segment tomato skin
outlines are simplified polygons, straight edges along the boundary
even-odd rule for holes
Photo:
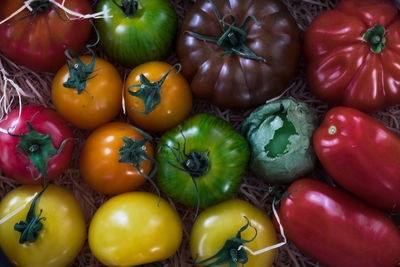
[[[320,126],[314,133],[313,142],[316,153],[323,166],[333,179],[345,188],[363,200],[374,206],[384,209],[391,212],[400,212],[400,139],[380,122],[372,117],[355,109],[346,107],[337,107],[332,109],[327,113],[323,122]],[[330,129],[335,129],[335,132],[330,133]]]
[[[51,184],[42,195],[38,202],[36,209],[36,215],[38,215],[39,210],[43,209],[42,216],[47,220],[42,220],[43,226],[38,238],[34,243],[19,244],[20,233],[13,229],[15,224],[22,220],[24,221],[35,193],[39,193],[42,189],[41,186],[31,186],[25,185],[17,188],[7,194],[0,202],[0,218],[3,218],[30,200],[29,204],[21,211],[7,221],[0,225],[0,245],[3,250],[11,262],[17,266],[44,267],[53,267],[66,266],[73,261],[83,247],[86,237],[86,228],[82,210],[78,202],[71,193],[61,187]]]
[[[194,96],[204,99],[223,108],[248,108],[260,106],[267,100],[280,94],[287,86],[289,82],[296,73],[298,60],[300,55],[300,39],[299,30],[295,21],[291,16],[286,7],[281,1],[271,0],[223,0],[213,1],[221,16],[232,15],[236,17],[238,27],[242,26],[247,16],[254,16],[258,22],[258,26],[252,19],[245,29],[247,33],[244,43],[256,55],[264,58],[266,62],[242,57],[234,53],[226,57],[224,50],[211,42],[206,42],[193,37],[186,32],[190,31],[202,35],[218,38],[224,34],[213,8],[208,0],[201,0],[196,2],[186,15],[182,24],[176,47],[177,55],[182,65],[182,73],[190,83]]]
[[[177,213],[168,202],[161,198],[158,206],[157,204],[159,200],[158,196],[147,192],[130,192],[115,196],[102,205],[97,211],[93,217],[89,227],[89,245],[92,252],[96,258],[106,265],[111,266],[130,266],[144,264],[153,262],[163,260],[173,255],[179,247],[182,240],[182,225],[179,217]]]
[[[42,134],[49,134],[55,148],[59,149],[63,141],[69,139],[65,144],[61,152],[51,157],[48,163],[47,174],[47,179],[51,180],[62,174],[69,164],[72,157],[73,143],[73,139],[72,131],[64,120],[53,110],[38,106],[23,106],[20,120],[18,120],[19,112],[18,108],[9,113],[0,123],[0,128],[7,130],[9,127],[16,126],[12,133],[18,135],[28,133],[28,127],[25,121],[30,121],[35,114],[35,118],[30,122],[35,130]],[[21,142],[19,138],[13,137],[5,133],[0,132],[0,169],[5,175],[14,179],[23,184],[39,184],[43,179],[34,180],[33,177],[37,177],[38,173],[29,159],[17,153],[16,146]]]
[[[276,233],[273,225],[270,219],[263,211],[248,203],[242,200],[236,199],[232,199],[220,203],[214,206],[208,208],[200,213],[195,222],[191,231],[190,243],[190,247],[192,258],[200,261],[213,256],[224,244],[227,239],[235,237],[240,228],[246,224],[245,215],[249,220],[251,225],[257,229],[257,236],[254,241],[243,244],[254,252],[277,243]],[[271,266],[274,260],[275,250],[274,250],[254,256],[247,252],[248,262],[244,265],[247,267],[264,267]],[[250,227],[241,233],[241,238],[249,240],[253,238],[255,231]],[[224,267],[229,265],[220,265]]]
[[[161,88],[161,99],[159,104],[153,111],[148,114],[142,114],[136,111],[144,112],[145,108],[143,102],[140,98],[133,96],[128,93],[128,87],[136,84],[140,84],[140,74],[144,74],[144,76],[152,82],[157,82],[165,75],[172,66],[167,63],[154,61],[142,64],[133,69],[126,80],[124,93],[128,115],[133,122],[140,127],[148,131],[157,132],[162,132],[182,122],[190,113],[192,105],[192,95],[189,84],[181,74],[174,70],[166,78]],[[140,89],[140,87],[132,87],[130,90],[134,92]]]
[[[29,11],[26,9],[10,20],[0,26],[0,50],[9,58],[16,63],[27,67],[35,71],[55,71],[67,62],[64,53],[65,49],[72,49],[78,52],[83,48],[89,37],[92,26],[88,20],[68,20],[64,12],[59,8],[56,9],[66,21],[63,21],[52,8],[47,9],[44,13],[38,12],[32,22],[29,17],[14,23],[18,19],[28,15]],[[4,19],[21,7],[25,1],[23,0],[3,0],[1,4],[0,13],[0,21]],[[86,0],[69,0],[65,2],[65,7],[73,11],[83,14],[91,14],[92,12],[89,2]],[[63,0],[56,0],[61,4]]]
[[[80,156],[80,172],[83,179],[94,189],[105,194],[117,194],[130,191],[137,188],[145,182],[146,180],[132,164],[126,163],[119,163],[120,154],[118,152],[120,148],[124,146],[123,136],[135,140],[143,139],[143,137],[131,124],[116,122],[106,124],[92,132],[85,143]],[[148,175],[153,167],[153,163],[148,160],[141,162],[141,169],[144,174]],[[150,142],[146,142],[146,151],[150,158],[154,158],[154,150]]]
[[[229,123],[218,117],[210,114],[202,113],[189,118],[182,123],[163,134],[156,150],[156,158],[159,165],[156,175],[157,183],[161,191],[162,191],[172,198],[190,207],[197,207],[197,196],[194,184],[190,174],[171,166],[166,160],[175,165],[179,166],[177,161],[170,148],[176,147],[180,144],[181,152],[184,146],[184,139],[186,139],[186,154],[192,152],[196,152],[208,154],[207,159],[209,163],[208,171],[200,177],[195,178],[197,183],[200,197],[200,207],[204,208],[232,197],[238,191],[250,154],[248,143]]]
[[[100,58],[95,58],[94,72],[88,80],[84,91],[80,95],[75,88],[67,88],[62,85],[67,81],[69,76],[68,66],[66,64],[59,70],[54,78],[52,86],[52,100],[59,114],[78,128],[87,129],[94,129],[111,120],[120,112],[122,105],[122,81],[118,72],[112,64]],[[86,64],[90,64],[92,56],[84,56],[80,59]]]
[[[113,17],[102,19],[97,19],[95,22],[100,35],[100,45],[104,52],[115,61],[122,64],[130,66],[135,66],[148,61],[159,60],[165,57],[170,53],[177,31],[178,23],[176,14],[174,9],[168,0],[138,0],[138,9],[136,13],[133,17],[127,17],[118,6],[115,5],[112,0],[100,0],[96,8],[97,12],[109,10],[108,14]],[[116,1],[119,5],[123,1]]]
[[[293,242],[298,248],[324,265],[328,266],[357,267],[386,267],[397,266],[400,262],[400,232],[397,226],[383,213],[340,190],[319,181],[305,178],[295,182],[285,191],[291,195],[283,198],[278,213],[287,238]]]
[[[335,104],[353,107],[366,112],[373,112],[395,104],[400,103],[400,19],[394,2],[390,0],[346,0],[339,3],[336,8],[322,13],[315,18],[306,32],[304,47],[307,64],[307,79],[314,94],[323,101]],[[369,43],[363,39],[363,34],[377,24],[382,25],[386,31],[384,37],[386,38],[385,47],[379,53],[371,52]]]

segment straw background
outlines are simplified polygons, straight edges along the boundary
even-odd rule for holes
[[[36,73],[11,62],[0,53],[0,109],[8,112],[19,106],[16,90],[7,83],[6,91],[2,91],[5,83],[4,76],[12,80],[21,87],[22,101],[23,105],[37,104],[52,108],[54,107],[51,101],[51,85],[54,73]],[[86,137],[90,134],[90,132],[74,128],[74,135],[79,140],[75,142],[73,159],[65,173],[56,179],[55,183],[68,189],[80,202],[84,211],[86,221],[88,226],[92,216],[100,205],[110,197],[94,191],[79,177],[79,155]],[[315,16],[322,11],[334,8],[339,0],[283,0],[298,24],[300,30],[304,32]],[[250,171],[246,171],[241,187],[236,197],[246,200],[271,215],[271,205],[272,197],[268,192],[268,185],[255,177]],[[305,102],[315,109],[321,120],[330,107],[316,99],[311,93],[304,76],[304,63],[301,59],[296,76],[291,82],[288,88],[282,97],[291,97]],[[193,266],[193,261],[190,256],[189,249],[189,240],[190,232],[193,222],[194,211],[170,200],[168,201],[176,208],[182,219],[184,226],[184,238],[178,253],[163,262],[165,266]],[[239,129],[245,117],[249,115],[252,110],[223,110],[204,101],[195,99],[192,114],[206,112],[218,115],[232,124],[235,128]],[[278,249],[274,265],[279,267],[292,266],[298,267],[303,266],[323,266],[305,256],[291,243]],[[392,130],[400,135],[400,104],[372,115],[380,120]],[[86,241],[85,246],[71,266],[102,266],[91,254]],[[181,22],[186,12],[191,6],[194,1],[184,0],[171,0],[175,8]],[[0,199],[18,184],[0,173]],[[319,165],[311,176],[333,183]],[[116,65],[124,80],[132,69]],[[166,61],[172,64],[178,61],[173,51]],[[115,120],[122,121],[129,121],[122,112]],[[139,190],[154,191],[152,187],[148,183]],[[100,50],[96,49],[97,56],[108,59]],[[400,225],[400,215],[391,217]],[[97,1],[93,0],[90,2],[95,6]],[[400,7],[400,0],[395,1]],[[168,199],[164,194],[164,198]]]

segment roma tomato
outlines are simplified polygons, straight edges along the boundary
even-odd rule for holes
[[[0,169],[5,175],[14,179],[23,184],[37,184],[41,182],[41,177],[46,174],[47,180],[51,180],[63,173],[68,166],[72,156],[73,143],[71,130],[65,121],[53,110],[38,106],[23,106],[21,112],[21,116],[19,119],[19,109],[16,109],[9,113],[0,123],[0,128],[4,130],[9,130],[10,134],[0,132]]]
[[[106,61],[100,58],[95,58],[94,66],[89,66],[93,59],[91,56],[82,56],[80,60],[74,59],[79,66],[77,82],[73,79],[69,79],[73,76],[74,70],[74,63],[64,65],[57,73],[53,80],[52,89],[52,100],[59,114],[78,128],[87,129],[94,129],[110,121],[120,112],[122,105],[122,95],[123,85],[119,74],[115,67]],[[80,78],[82,74],[84,78],[83,83]],[[88,72],[85,71],[89,68]]]
[[[191,83],[191,87],[195,96],[207,100],[221,107],[234,108],[247,108],[259,106],[269,99],[279,94],[284,90],[295,73],[300,53],[300,40],[298,27],[285,6],[280,0],[220,0],[216,1],[198,0],[184,19],[177,43],[177,54],[182,65],[182,71],[184,75]]]
[[[173,255],[179,247],[182,240],[182,225],[179,217],[177,213],[169,203],[155,195],[147,192],[129,192],[113,197],[101,206],[96,212],[90,224],[88,237],[90,249],[96,258],[106,265],[111,266],[130,266],[144,264],[163,260]]]
[[[292,184],[285,192],[290,195],[283,198],[278,213],[287,238],[293,242],[298,248],[324,265],[335,267],[390,267],[397,266],[400,262],[400,232],[398,228],[385,214],[374,208],[369,206],[344,192],[319,181],[310,179],[300,179]]]
[[[335,9],[324,12],[315,18],[306,32],[304,46],[307,63],[307,78],[314,95],[326,102],[353,107],[368,112],[376,111],[388,106],[400,103],[400,18],[394,2],[390,0],[342,0]]]
[[[274,227],[269,217],[261,210],[242,200],[235,199],[233,200],[228,200],[208,208],[202,212],[200,214],[194,223],[191,233],[190,242],[191,255],[196,262],[199,262],[209,258],[217,253],[225,244],[227,240],[236,237],[239,230],[247,224],[246,217],[250,223],[240,234],[241,240],[252,240],[249,242],[239,242],[234,245],[232,243],[226,251],[228,258],[224,265],[217,266],[236,266],[229,264],[238,263],[245,263],[244,266],[249,267],[266,267],[271,266],[274,260],[275,249],[258,255],[253,255],[247,252],[242,248],[238,251],[239,245],[243,245],[255,252],[256,251],[276,244],[277,240]],[[233,257],[237,252],[239,256],[236,262]],[[241,261],[246,257],[248,258],[248,263]],[[217,259],[206,262],[209,264]]]
[[[68,49],[79,51],[83,48],[89,37],[90,31],[92,26],[88,20],[71,20],[67,17],[65,12],[48,1],[37,1],[30,2],[30,6],[34,12],[30,13],[28,9],[24,10],[10,20],[0,25],[0,50],[9,58],[16,63],[27,67],[35,71],[55,71],[63,65],[67,61],[63,51]],[[25,0],[2,0],[0,6],[0,21],[6,18],[19,9],[24,5]],[[63,5],[70,10],[83,14],[88,14],[92,13],[90,5],[87,0],[67,0]],[[63,3],[63,0],[56,0],[57,3]]]
[[[39,193],[43,189],[39,186],[29,186],[25,185],[17,188],[6,195],[0,202],[0,218],[3,218],[24,205],[27,205],[20,211],[0,225],[0,245],[3,250],[11,262],[16,266],[51,267],[68,266],[78,254],[82,248],[86,238],[86,228],[82,210],[77,200],[66,190],[60,187],[50,184],[37,203],[37,211],[42,210],[41,217],[47,218],[41,220],[43,226],[38,235],[38,238],[32,243],[19,244],[20,233],[14,230],[14,225],[20,221],[24,221],[30,205],[35,194]]]
[[[247,141],[228,123],[222,119],[213,115],[204,113],[192,117],[165,133],[161,138],[157,149],[156,156],[159,167],[156,175],[158,187],[172,198],[190,207],[207,207],[227,199],[234,195],[238,189],[249,158],[249,147]]]
[[[319,128],[315,131],[313,138],[314,147],[317,155],[323,166],[333,179],[345,188],[363,200],[377,207],[393,212],[400,212],[400,139],[392,132],[377,120],[355,109],[346,107],[336,107],[327,113],[323,122]]]
[[[100,36],[100,45],[107,55],[117,62],[125,65],[134,66],[141,64],[148,61],[159,60],[167,56],[171,49],[176,36],[178,22],[175,12],[169,0],[101,0],[97,5],[97,11],[99,12],[108,10],[109,18],[99,19],[96,20],[96,27],[98,28]]]
[[[149,139],[141,134],[130,124],[118,122],[115,122],[106,124],[92,132],[85,143],[80,156],[80,172],[83,179],[93,188],[97,191],[107,194],[117,194],[133,190],[143,184],[150,173],[152,169],[154,160],[154,151]]]
[[[183,76],[175,70],[173,66],[163,62],[158,62],[154,61],[145,63],[132,70],[125,83],[124,97],[128,115],[133,122],[140,127],[148,131],[159,132],[165,131],[181,122],[187,117],[191,110],[192,104],[192,95],[189,85]]]

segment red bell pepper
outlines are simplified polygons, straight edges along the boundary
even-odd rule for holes
[[[323,122],[313,135],[313,143],[317,156],[326,170],[336,182],[363,200],[375,206],[391,212],[400,212],[400,140],[396,135],[377,120],[366,114],[352,108],[342,107],[335,107],[327,113]]]
[[[390,0],[342,0],[335,9],[323,12],[315,18],[306,32],[304,46],[307,65],[307,79],[314,94],[322,100],[331,103],[354,107],[367,112],[377,111],[385,107],[400,103],[400,18],[394,2]]]
[[[366,204],[344,192],[319,181],[310,179],[300,179],[292,184],[285,192],[290,195],[283,198],[278,212],[286,237],[294,243],[298,248],[324,265],[334,267],[389,267],[400,266],[400,232],[397,226],[382,212]]]

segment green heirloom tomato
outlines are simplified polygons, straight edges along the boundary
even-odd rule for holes
[[[96,23],[100,36],[100,45],[107,55],[117,62],[125,65],[134,66],[148,61],[159,60],[168,55],[171,49],[177,33],[177,17],[174,9],[168,0],[101,0],[96,7],[98,12],[108,10],[109,17],[102,19],[97,19]]]
[[[238,189],[249,158],[249,150],[247,142],[231,125],[222,119],[210,114],[199,114],[188,119],[178,126],[168,131],[162,136],[158,146],[156,157],[159,164],[158,171],[156,175],[158,185],[160,189],[172,198],[190,207],[207,207],[229,198],[235,194]],[[197,196],[196,184],[197,186],[199,195]]]
[[[305,103],[297,102],[291,99],[285,99],[272,102],[264,105],[253,111],[243,124],[242,131],[250,143],[251,149],[250,168],[257,176],[262,178],[269,183],[288,183],[308,173],[314,168],[315,160],[315,154],[311,144],[311,138],[313,133],[317,126],[317,118],[315,112],[309,107]]]

